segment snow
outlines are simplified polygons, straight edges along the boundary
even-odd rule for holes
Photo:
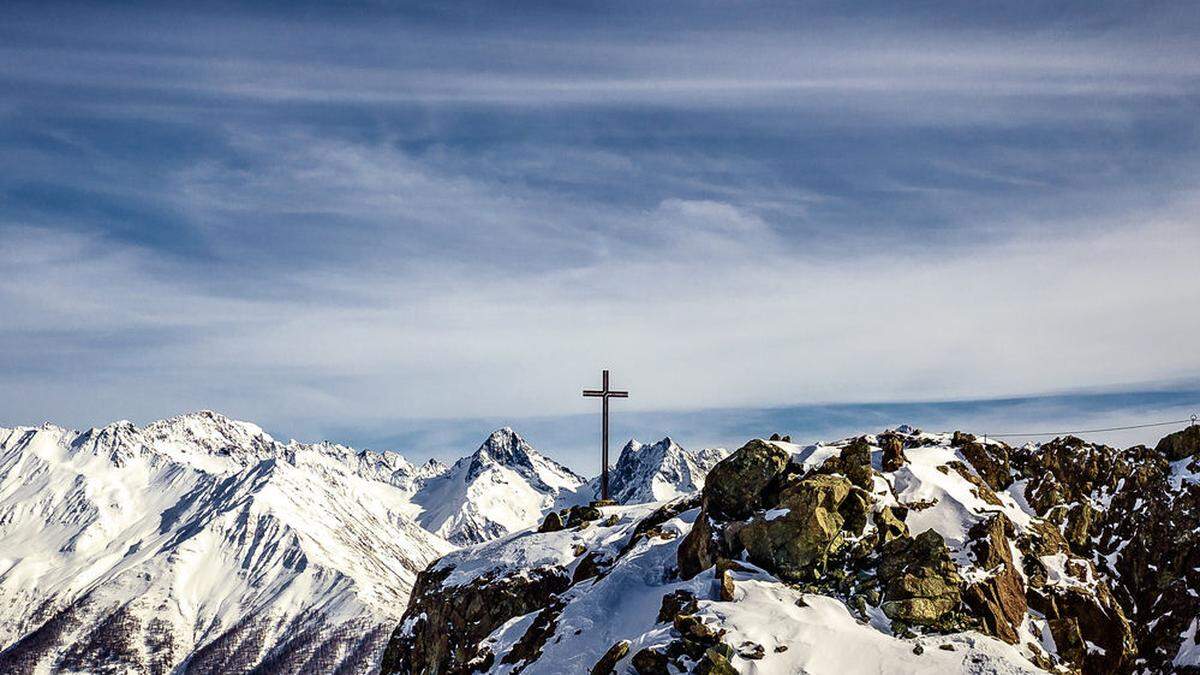
[[[1170,463],[1170,484],[1174,490],[1180,490],[1185,483],[1194,484],[1200,484],[1200,457],[1196,456],[1190,456],[1179,460],[1174,461]]]
[[[772,521],[786,516],[792,511],[788,508],[783,508],[781,509],[771,509],[766,511],[763,517],[767,521]]]
[[[644,444],[632,438],[623,448],[616,464],[610,471],[610,498],[622,504],[662,502],[697,492],[703,488],[705,478],[712,467],[731,453],[723,448],[684,449],[668,436],[653,444]],[[600,478],[596,477],[572,494],[561,496],[558,506],[562,507],[586,503],[598,499],[600,492]]]
[[[746,641],[764,646],[766,655],[759,661],[734,655],[733,664],[742,674],[782,675],[801,672],[824,673],[870,672],[875,673],[1040,673],[1014,647],[974,632],[906,640],[890,636],[856,620],[841,601],[828,597],[803,593],[778,583],[760,579],[735,580],[735,602],[703,601],[700,615],[712,617],[728,630],[725,641],[735,647]],[[913,649],[919,640],[924,649],[922,654],[914,654]],[[954,651],[939,649],[942,644],[953,645]],[[787,646],[786,651],[775,653],[775,646]]]
[[[1191,666],[1195,667],[1200,666],[1200,643],[1198,643],[1198,633],[1200,633],[1200,618],[1194,618],[1181,636],[1183,641],[1171,665],[1178,667]]]
[[[154,423],[141,430],[126,422],[78,433],[50,425],[0,431],[0,569],[0,644],[8,645],[57,612],[86,597],[79,628],[66,636],[84,635],[114,607],[125,606],[145,626],[152,618],[168,625],[180,659],[250,618],[265,619],[264,642],[283,643],[285,628],[334,627],[343,624],[389,626],[401,615],[417,572],[452,547],[414,523],[407,488],[392,484],[393,477],[413,470],[403,458],[361,455],[340,446],[278,443],[254,425],[203,412]]]
[[[417,517],[422,526],[454,543],[462,545],[483,542],[539,523],[544,512],[553,506],[561,494],[572,492],[585,482],[568,469],[543,456],[508,427],[495,431],[474,454],[460,460],[444,473],[425,481],[411,499],[423,509]]]

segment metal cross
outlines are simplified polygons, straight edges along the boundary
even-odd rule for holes
[[[609,465],[608,456],[608,432],[609,398],[628,398],[628,392],[609,389],[609,370],[602,370],[602,390],[583,390],[583,397],[602,397],[602,462],[601,485],[601,500],[609,500],[608,469]]]

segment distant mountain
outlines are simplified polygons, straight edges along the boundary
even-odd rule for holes
[[[436,464],[415,466],[393,453],[358,452],[335,444],[278,443],[257,426],[205,411],[155,423],[141,429],[126,421],[80,433],[56,427],[0,429],[0,672],[271,672],[369,672],[406,602],[417,572],[453,546],[419,526],[411,496],[418,486],[447,468]]]
[[[463,545],[482,542],[537,524],[545,511],[553,506],[560,494],[573,492],[584,484],[584,480],[567,468],[542,455],[510,428],[503,428],[496,431],[471,455],[460,460],[442,474],[423,480],[412,501],[424,509],[417,517],[422,526],[455,544]]]
[[[667,437],[653,444],[643,444],[632,438],[622,449],[616,465],[610,472],[610,497],[619,503],[626,504],[665,501],[699,491],[709,470],[728,455],[729,451],[722,448],[707,448],[696,450],[686,450]],[[590,482],[595,493],[599,494],[599,478]]]

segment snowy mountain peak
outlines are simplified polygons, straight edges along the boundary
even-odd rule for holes
[[[334,444],[279,444],[257,426],[205,411],[152,423],[141,429],[126,421],[78,433],[51,425],[0,431],[0,672],[201,672],[333,672],[368,672],[420,568],[450,549],[449,543],[417,526],[410,496],[412,466],[396,455],[358,452]]]
[[[687,451],[668,436],[652,444],[644,444],[632,438],[623,448],[617,462],[610,475],[610,496],[621,504],[662,501],[697,491],[703,487],[705,474],[718,462],[729,454],[726,450],[709,448],[692,451]]]
[[[478,475],[489,463],[495,463],[515,468],[520,468],[533,472],[533,461],[530,454],[537,454],[533,447],[518,434],[509,427],[504,427],[491,433],[484,442],[471,457],[471,469],[474,475]]]
[[[572,491],[584,484],[584,480],[564,466],[544,456],[511,428],[506,427],[494,431],[472,455],[460,460],[447,470],[424,481],[412,500],[425,508],[418,518],[421,525],[456,544],[478,543],[534,524],[539,521],[544,510],[551,507],[560,494]]]

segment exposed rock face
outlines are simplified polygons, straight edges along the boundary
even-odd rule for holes
[[[884,587],[882,610],[890,618],[912,624],[942,628],[950,628],[943,619],[960,606],[961,597],[960,586],[962,582],[941,535],[932,530],[927,530],[914,538],[896,538],[883,547],[883,558],[877,570]]]
[[[558,569],[534,570],[525,576],[494,579],[484,579],[448,589],[443,584],[451,570],[430,568],[419,575],[409,606],[384,655],[380,672],[422,674],[468,672],[475,668],[486,669],[495,659],[480,643],[504,621],[547,607],[555,597],[570,585],[569,578]]]
[[[972,553],[979,568],[988,571],[990,575],[987,579],[969,584],[964,592],[964,600],[982,622],[988,632],[1012,644],[1018,643],[1020,639],[1019,631],[1027,610],[1027,603],[1024,584],[1013,558],[1009,542],[1015,535],[1014,528],[1010,520],[1002,514],[998,514],[987,521],[975,525],[970,532],[972,543]]]
[[[714,517],[728,519],[739,519],[747,517],[763,506],[763,497],[768,488],[783,472],[789,462],[789,453],[778,446],[759,440],[755,440],[748,443],[728,458],[720,462],[710,471],[703,491],[705,510]]]
[[[791,453],[781,445],[753,440],[714,467],[698,499],[676,502],[650,512],[621,539],[605,533],[621,520],[609,512],[563,514],[568,529],[530,536],[587,538],[613,542],[608,548],[572,543],[573,559],[539,581],[527,569],[473,585],[435,589],[415,599],[388,652],[384,672],[468,672],[506,663],[535,672],[555,672],[546,659],[570,657],[571,626],[597,626],[595,617],[570,616],[572,607],[611,606],[586,595],[622,573],[666,585],[644,620],[653,623],[628,634],[606,635],[579,672],[730,673],[760,667],[801,669],[812,643],[763,644],[758,623],[750,640],[737,632],[744,613],[714,607],[735,607],[753,597],[774,607],[808,608],[832,601],[860,623],[904,643],[903,658],[939,659],[951,651],[957,660],[945,667],[992,671],[970,643],[946,641],[965,634],[1013,650],[1024,666],[1006,665],[995,670],[1041,669],[1079,673],[1188,672],[1200,608],[1200,468],[1193,430],[1173,435],[1153,449],[1138,447],[1120,451],[1068,437],[1017,449],[964,434],[930,434],[902,429]],[[658,563],[623,563],[647,550],[659,550]]]
[[[842,529],[846,521],[838,510],[851,493],[852,486],[847,479],[839,476],[821,475],[806,479],[785,488],[773,510],[762,516],[756,517],[738,531],[738,540],[748,552],[751,562],[776,571],[784,578],[798,580],[812,578],[822,570],[829,555],[840,547],[844,540]],[[780,515],[774,515],[779,511],[785,511]]]
[[[1161,439],[1154,449],[1164,456],[1167,460],[1172,462],[1196,455],[1200,450],[1200,425],[1192,425],[1181,431],[1170,434]]]

